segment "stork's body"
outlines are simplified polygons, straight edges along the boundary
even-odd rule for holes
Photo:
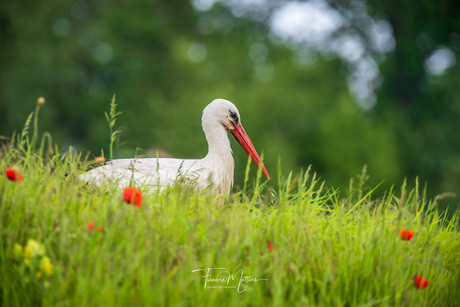
[[[202,159],[195,160],[191,159],[170,159],[160,158],[126,159],[112,160],[106,165],[94,169],[80,176],[84,180],[98,185],[115,183],[120,188],[134,185],[146,187],[153,191],[172,185],[178,180],[187,184],[191,184],[200,192],[208,187],[216,194],[227,194],[233,185],[234,163],[232,151],[226,130],[232,133],[254,162],[261,167],[264,174],[269,178],[268,174],[250,140],[241,124],[238,109],[230,102],[223,99],[216,99],[203,110],[202,125],[208,144],[208,154]]]

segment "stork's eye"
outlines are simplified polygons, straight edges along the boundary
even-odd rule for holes
[[[235,125],[239,125],[239,121],[238,117],[236,113],[231,111],[232,110],[229,110],[231,118],[232,118],[235,124]]]

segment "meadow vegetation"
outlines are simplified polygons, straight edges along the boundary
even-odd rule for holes
[[[248,163],[243,187],[235,189],[222,203],[214,196],[196,193],[177,185],[158,193],[150,194],[142,187],[137,187],[143,194],[143,202],[140,208],[122,201],[122,191],[87,185],[76,177],[92,163],[93,158],[71,149],[63,153],[50,143],[51,136],[45,134],[40,143],[36,129],[28,131],[34,119],[32,114],[24,131],[3,145],[0,155],[0,170],[16,167],[15,172],[23,174],[23,180],[11,180],[3,173],[0,178],[0,305],[6,306],[267,306],[455,306],[460,300],[460,241],[458,212],[449,217],[436,209],[443,194],[432,200],[426,198],[424,189],[418,186],[411,190],[405,185],[392,187],[382,196],[374,195],[375,187],[366,186],[366,171],[351,180],[348,190],[331,189],[309,169],[283,176],[281,170],[282,160],[278,165],[278,175],[269,181],[263,181],[260,171],[254,179],[250,176]],[[414,232],[413,238],[400,238],[400,229],[408,229]],[[427,287],[417,287],[414,278],[420,276],[428,281]],[[208,268],[226,268],[210,271],[208,279],[204,277]]]
[[[442,5],[434,5],[432,1],[330,0],[302,1],[271,0],[245,1],[211,0],[137,0],[126,2],[106,0],[45,0],[23,3],[16,0],[1,0],[0,8],[0,135],[9,136],[23,125],[25,116],[36,97],[45,96],[48,107],[40,113],[43,131],[52,131],[53,139],[63,151],[71,145],[75,148],[99,153],[101,148],[110,156],[104,112],[110,96],[115,92],[124,115],[116,123],[122,128],[125,145],[114,150],[114,157],[131,158],[137,146],[145,150],[141,154],[154,158],[157,149],[170,156],[196,158],[205,157],[207,148],[200,121],[203,108],[215,98],[229,99],[238,107],[244,126],[256,149],[265,153],[265,167],[276,170],[278,157],[282,158],[284,171],[305,169],[309,166],[331,185],[342,190],[347,188],[349,179],[367,165],[370,174],[369,185],[374,186],[385,180],[380,186],[381,191],[389,189],[393,183],[401,184],[406,176],[412,189],[417,176],[422,186],[428,181],[427,194],[431,198],[448,191],[460,195],[460,37],[458,18],[460,1],[444,0]],[[302,14],[306,6],[313,9],[298,18],[307,25],[294,24],[291,38],[276,35],[273,25],[282,10]],[[243,150],[234,150],[236,165],[244,165],[247,158]],[[235,183],[242,187],[245,167],[236,167]],[[455,212],[458,201],[447,200],[439,205]],[[322,23],[310,22],[320,17],[329,21]],[[325,24],[338,25],[334,31]]]

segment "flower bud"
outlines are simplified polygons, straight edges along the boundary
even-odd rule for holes
[[[98,156],[100,157],[96,157],[94,160],[94,162],[97,162],[95,163],[101,164],[105,162],[107,160],[102,156]]]
[[[37,100],[37,105],[41,107],[42,106],[45,104],[45,98],[43,97],[39,97]]]

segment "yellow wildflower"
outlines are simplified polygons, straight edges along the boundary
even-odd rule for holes
[[[38,281],[41,277],[42,275],[42,273],[41,272],[36,272],[35,277]]]
[[[24,249],[24,257],[27,259],[31,258],[30,257],[30,248],[27,246],[25,246]]]
[[[40,264],[40,269],[48,275],[54,274],[53,273],[53,266],[49,258],[45,256],[46,257],[42,257]]]
[[[45,250],[43,246],[38,242],[36,240],[30,239],[29,239],[25,248],[24,249],[24,257],[27,258],[39,256],[41,256],[45,254]]]

